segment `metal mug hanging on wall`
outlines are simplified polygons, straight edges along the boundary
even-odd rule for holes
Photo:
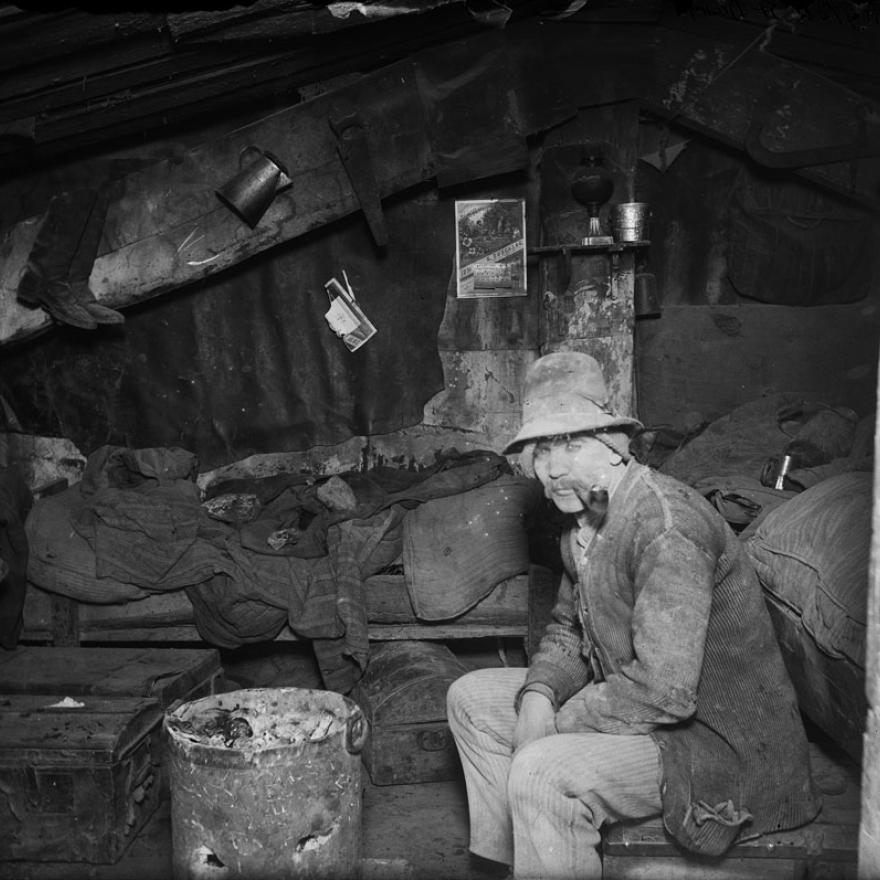
[[[251,145],[243,149],[239,159],[240,171],[216,192],[217,197],[243,219],[251,228],[255,227],[271,204],[277,193],[291,185],[291,181],[286,166],[272,153]],[[256,154],[256,158],[245,165],[248,154]]]

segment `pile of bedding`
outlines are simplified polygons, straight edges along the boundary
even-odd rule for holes
[[[726,415],[664,461],[661,469],[698,488],[739,534],[755,566],[803,712],[855,758],[859,757],[867,708],[864,687],[867,609],[874,478],[873,471],[874,413],[860,419],[845,408],[795,394],[779,394],[751,402]],[[773,486],[785,452],[791,453],[794,466],[783,478],[780,490]]]
[[[200,636],[211,644],[224,648],[275,638],[286,625],[303,638],[312,639],[326,686],[346,693],[356,681],[368,660],[367,616],[363,585],[368,578],[393,569],[403,572],[413,607],[423,620],[454,618],[482,600],[497,584],[529,569],[526,520],[542,496],[537,482],[513,475],[506,459],[492,452],[451,454],[422,471],[382,468],[319,479],[289,474],[216,485],[204,499],[196,483],[197,463],[192,453],[175,448],[135,449],[107,446],[90,455],[82,481],[59,494],[37,500],[25,524],[30,548],[28,580],[42,589],[89,603],[133,602],[159,592],[183,590],[191,602]]]

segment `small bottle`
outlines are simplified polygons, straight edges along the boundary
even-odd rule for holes
[[[783,490],[785,478],[791,468],[793,460],[793,456],[789,454],[784,454],[773,488],[777,490]]]

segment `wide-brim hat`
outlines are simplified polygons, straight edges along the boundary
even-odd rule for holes
[[[606,384],[599,364],[592,356],[578,352],[557,352],[540,358],[531,365],[526,375],[523,392],[523,423],[521,429],[503,450],[504,455],[520,452],[525,444],[546,437],[620,428],[631,434],[643,427],[641,421],[613,413],[609,407]]]

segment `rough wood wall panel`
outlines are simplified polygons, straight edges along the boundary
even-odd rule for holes
[[[542,22],[541,31],[543,42],[553,50],[547,54],[547,62],[556,68],[561,79],[566,82],[572,102],[577,107],[595,106],[637,99],[648,88],[655,73],[653,56],[655,28],[649,25],[608,23],[600,25],[579,20],[564,19],[557,21],[550,20]]]
[[[633,338],[634,313],[633,296],[634,255],[627,251],[613,258],[611,254],[572,255],[569,269],[558,257],[542,259],[541,354],[558,350],[578,350],[596,357],[605,372],[611,404],[621,413],[635,413],[634,387]],[[551,132],[542,165],[542,245],[580,243],[589,230],[587,208],[575,201],[570,190],[584,152],[584,144],[599,144],[605,157],[605,165],[614,180],[614,192],[600,214],[604,233],[610,233],[609,209],[615,204],[634,200],[638,119],[636,103],[628,101],[581,110],[575,120]]]
[[[150,65],[165,68],[167,61],[155,59],[167,50],[168,38],[156,30],[127,40],[116,42],[52,59],[39,65],[23,64],[5,73],[0,80],[0,119],[8,120],[92,100],[106,94],[130,88],[133,82],[140,83],[145,79],[144,72],[134,73],[128,68],[149,70]],[[189,53],[180,53],[177,57],[182,61]],[[206,67],[206,60],[202,56],[199,66]]]
[[[0,56],[0,70],[15,70],[74,53],[85,47],[93,49],[123,41],[135,36],[161,30],[165,19],[159,14],[125,12],[121,14],[98,15],[72,8],[53,13],[30,12],[22,10],[20,14],[0,19],[0,35],[4,49]]]
[[[457,299],[453,293],[447,300],[447,307],[438,338],[439,350],[455,351],[464,350],[537,349],[538,322],[537,309],[537,294],[530,285],[530,292],[525,297],[501,297],[466,299]]]
[[[33,335],[46,327],[47,319],[46,313],[42,309],[29,307],[18,301],[16,295],[19,284],[26,267],[29,255],[45,219],[45,213],[19,223],[7,230],[0,244],[0,339]]]
[[[89,283],[98,300],[114,308],[124,307],[204,278],[277,244],[359,210],[360,205],[337,152],[335,138],[328,124],[329,114],[359,106],[367,131],[372,155],[383,159],[374,164],[380,190],[385,196],[416,184],[431,176],[431,156],[410,63],[389,66],[340,93],[330,93],[234,131],[190,151],[182,157],[157,163],[129,180],[123,198],[108,212],[105,240],[110,249],[96,259]],[[251,144],[273,152],[289,165],[293,186],[279,194],[254,231],[218,201],[214,191],[238,172],[240,153]],[[0,289],[0,312],[9,314],[7,341],[29,334],[32,314],[4,289]],[[44,316],[43,328],[51,322]]]
[[[774,56],[800,64],[814,65],[823,68],[829,78],[839,81],[840,77],[849,78],[854,74],[858,76],[862,85],[870,87],[875,82],[880,82],[880,68],[877,63],[878,38],[876,16],[873,27],[867,25],[872,13],[866,7],[862,10],[852,9],[853,23],[845,23],[828,14],[823,22],[806,14],[792,29],[777,26],[767,40],[764,51]],[[732,14],[706,15],[679,15],[670,9],[665,10],[660,20],[663,27],[696,36],[706,44],[719,40],[745,46],[754,40],[767,36],[768,22],[765,10],[741,4],[737,10],[742,14],[735,18]],[[859,27],[857,23],[860,12],[864,15],[865,27]]]
[[[627,283],[626,272],[620,269],[621,262],[632,271],[633,261],[631,255],[620,257],[616,268],[608,255],[573,256],[569,286],[560,294],[546,293],[544,303],[544,331],[542,339],[544,345],[551,345],[567,339],[603,337],[616,334],[624,330],[631,331],[633,325],[632,282]]]
[[[865,674],[868,709],[865,728],[862,770],[861,816],[859,835],[859,879],[867,880],[880,876],[880,471],[875,469],[873,488],[872,533],[870,549],[866,638],[866,665]],[[880,433],[875,433],[873,450],[876,463],[880,455]],[[880,401],[880,376],[875,387],[876,400]]]
[[[875,407],[874,391],[877,363],[877,341],[880,336],[880,313],[871,302],[850,305],[795,308],[769,305],[701,306],[674,306],[664,309],[661,319],[636,323],[637,345],[636,379],[642,418],[648,423],[664,423],[682,431],[716,418],[771,391],[810,391],[829,396],[828,403],[850,406],[864,417]]]
[[[750,46],[714,41],[708,49],[698,37],[658,28],[655,56],[657,67],[652,87],[641,96],[644,105],[659,113],[744,151],[755,109],[764,99],[768,86],[780,92],[770,103],[771,109],[762,113],[761,145],[774,153],[853,144],[860,138],[859,118],[866,116],[864,139],[878,146],[877,123],[880,107],[863,95],[851,91],[806,68],[785,62],[762,51],[755,42]],[[876,207],[880,190],[880,155],[849,161],[835,161],[798,168],[791,172]]]
[[[616,412],[641,418],[634,396],[633,367],[633,341],[631,333],[622,332],[599,337],[566,339],[545,345],[541,351],[542,355],[558,351],[578,351],[594,357],[602,366],[610,406]]]
[[[426,404],[424,424],[458,429],[465,435],[481,435],[485,438],[495,438],[498,445],[515,434],[521,419],[521,393],[525,372],[535,355],[524,350],[440,352],[444,370],[445,388]]]
[[[239,6],[231,10],[201,10],[167,14],[168,28],[176,41],[193,40],[236,40],[269,37],[319,35],[359,27],[367,23],[385,20],[421,16],[442,6],[458,5],[457,16],[463,19],[469,18],[462,0],[422,0],[418,3],[397,4],[391,3],[373,4],[374,12],[370,12],[371,3],[358,4],[359,8],[348,9],[348,14],[336,14],[311,2],[297,2],[293,0],[257,0],[245,7]]]

